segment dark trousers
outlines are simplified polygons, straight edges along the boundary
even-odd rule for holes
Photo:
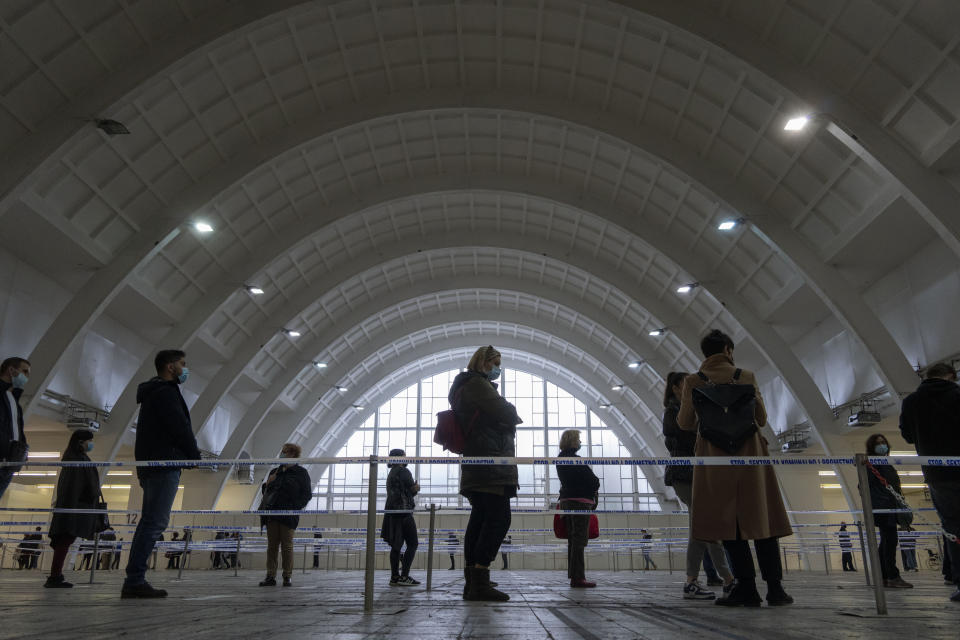
[[[568,577],[572,580],[585,580],[585,548],[588,543],[590,513],[583,515],[568,514],[564,516],[566,521],[568,540]],[[580,502],[564,500],[560,502],[560,510],[578,510],[589,511],[594,507]]]
[[[934,480],[928,482],[931,496],[944,530],[956,536],[960,536],[960,481],[947,480],[949,481]],[[945,576],[949,573],[950,578],[960,587],[960,542],[952,542],[944,537],[944,567],[949,563],[950,567],[943,572]]]
[[[455,555],[453,554],[449,554],[450,560],[450,569],[455,569]]]
[[[843,571],[856,571],[853,562],[852,556],[852,552],[848,551],[843,551],[841,555]]]
[[[464,549],[465,565],[488,567],[496,559],[497,553],[509,529],[511,522],[510,497],[480,492],[472,492],[467,496],[471,506],[471,512],[464,538]]]
[[[318,552],[314,552],[313,557],[313,563],[312,567],[315,568],[319,568],[319,554]]]
[[[394,535],[390,542],[391,546],[390,558],[391,576],[408,576],[418,545],[417,527],[413,516],[408,514],[400,516],[387,516],[401,519],[400,526],[401,535]],[[405,544],[406,548],[402,555],[402,568],[401,565],[401,550]]]
[[[737,581],[742,583],[747,582],[751,583],[755,581],[756,572],[748,541],[737,538],[737,540],[724,540],[723,544],[731,562],[731,570]],[[766,583],[782,581],[782,567],[777,538],[767,538],[753,541],[762,578]]]
[[[58,535],[51,539],[51,546],[54,551],[52,558],[50,576],[55,577],[63,574],[63,566],[70,547],[76,538],[68,535]]]
[[[879,530],[880,538],[878,547],[882,578],[886,580],[895,580],[901,576],[896,564],[896,555],[898,543],[896,516],[892,514],[877,514],[876,519],[876,524]]]

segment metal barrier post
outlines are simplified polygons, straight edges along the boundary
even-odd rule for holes
[[[867,458],[866,454],[858,453],[855,457],[859,482],[860,495],[868,545],[870,564],[873,569],[874,579],[874,590],[877,612],[881,615],[887,615],[887,606],[882,576],[873,511],[870,493],[868,472],[866,466]]]
[[[308,547],[308,546],[305,542],[304,547],[302,566],[302,574],[306,574],[307,555]]]
[[[89,584],[93,584],[94,581],[95,571],[98,559],[98,553],[99,539],[100,533],[96,531],[94,541],[94,546],[92,559],[90,573]]]
[[[432,587],[433,555],[434,551],[435,525],[436,505],[431,503],[430,507],[428,544],[426,590],[430,591]]]
[[[366,544],[366,560],[364,594],[364,612],[372,612],[373,608],[374,588],[375,547],[377,472],[377,459],[376,455],[370,455],[370,464],[367,503]]]
[[[786,548],[782,548],[783,554],[783,567],[784,573],[788,573],[787,555],[787,551]]]
[[[236,558],[234,562],[233,561],[234,567],[234,576],[238,578],[239,556],[241,545],[240,533],[237,531],[236,546]]]
[[[871,575],[867,557],[867,550],[862,528],[862,522],[857,520],[856,525],[858,530],[858,534],[860,542],[860,547],[862,558],[864,574],[867,586],[871,586]]]
[[[672,554],[670,545],[668,543],[667,547],[668,563],[669,573],[671,576],[673,572],[672,559]]]
[[[830,564],[827,550],[827,546],[825,543],[823,546],[823,552],[825,564],[825,571],[828,576],[830,573]]]
[[[184,547],[180,561],[178,564],[178,573],[177,580],[180,580],[182,575],[182,571],[187,560],[188,554],[187,556],[188,551],[190,538],[192,537],[192,530],[186,529],[184,533]]]

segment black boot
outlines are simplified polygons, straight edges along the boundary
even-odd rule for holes
[[[473,566],[464,566],[464,578],[465,582],[463,590],[463,599],[466,600],[468,599],[468,595],[472,582],[472,572]]]
[[[781,580],[772,580],[767,582],[767,587],[768,587],[766,599],[769,606],[786,606],[794,603],[794,599],[786,593],[782,586]]]
[[[757,607],[761,606],[762,600],[757,590],[754,579],[748,579],[742,580],[738,579],[735,585],[729,595],[716,599],[715,604],[721,606],[737,607],[741,606],[746,607]]]
[[[469,588],[467,593],[465,599],[469,601],[482,601],[505,602],[510,599],[509,595],[495,589],[491,584],[489,578],[489,568],[480,568],[474,567],[469,570],[472,574],[470,579]]]
[[[46,588],[72,588],[73,584],[65,581],[63,574],[56,576],[49,576],[43,586]]]

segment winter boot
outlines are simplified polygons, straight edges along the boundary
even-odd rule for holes
[[[762,601],[753,579],[738,580],[730,593],[730,594],[715,600],[715,604],[721,606],[737,607],[741,606],[746,607],[759,607]]]
[[[767,594],[766,599],[769,606],[786,606],[794,603],[794,599],[786,593],[782,586],[781,580],[771,580],[767,582]]]
[[[510,599],[508,595],[494,588],[491,584],[489,578],[489,568],[482,568],[472,567],[469,571],[473,574],[470,578],[469,587],[465,600],[472,601],[482,601],[505,602]]]

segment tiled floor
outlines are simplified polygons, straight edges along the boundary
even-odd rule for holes
[[[170,597],[160,601],[119,600],[120,572],[97,574],[97,584],[86,585],[87,574],[67,576],[78,583],[73,590],[45,590],[38,572],[0,571],[0,637],[21,640],[59,638],[206,638],[412,638],[418,640],[461,638],[538,638],[558,640],[604,640],[616,638],[831,639],[847,638],[950,639],[960,638],[960,605],[948,602],[949,588],[934,574],[910,575],[917,589],[889,592],[890,616],[876,617],[872,593],[859,574],[788,574],[785,586],[798,602],[793,607],[729,610],[707,603],[682,600],[679,573],[656,572],[592,573],[601,586],[593,590],[571,590],[561,572],[529,571],[494,571],[494,577],[513,598],[506,604],[465,603],[461,600],[462,572],[442,570],[435,573],[434,589],[389,587],[382,571],[376,578],[376,615],[362,615],[363,575],[359,572],[308,571],[294,574],[294,588],[258,588],[261,572],[233,572],[187,571],[179,582],[174,571],[153,574],[154,585],[169,589]]]

